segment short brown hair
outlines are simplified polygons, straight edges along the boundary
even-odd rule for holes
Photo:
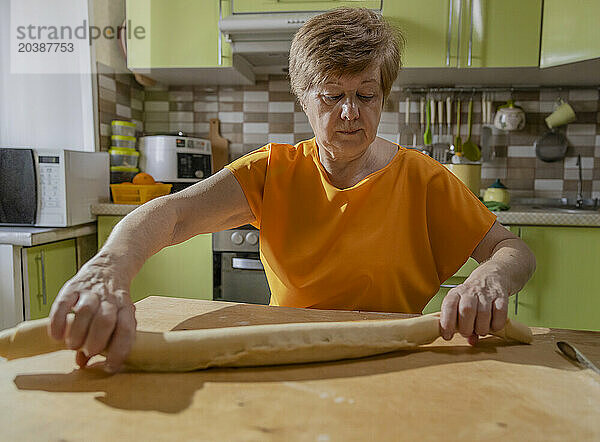
[[[339,7],[311,18],[303,25],[295,35],[292,42],[289,59],[289,75],[292,91],[302,104],[306,93],[313,87],[332,77],[358,74],[376,62],[381,66],[381,79],[384,101],[390,93],[392,85],[396,78],[401,64],[401,54],[404,44],[404,39],[399,31],[393,27],[374,11],[364,8]]]

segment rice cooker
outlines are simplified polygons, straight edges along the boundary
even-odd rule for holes
[[[140,137],[139,141],[140,159],[140,169],[153,176],[156,181],[173,184],[173,191],[179,190],[210,176],[212,172],[211,149],[210,140],[185,136],[181,134],[175,135],[152,135]]]

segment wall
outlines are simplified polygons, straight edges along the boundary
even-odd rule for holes
[[[9,0],[0,0],[0,147],[30,147],[95,151],[95,144],[92,91],[91,54],[87,42],[79,46],[77,51],[68,60],[80,66],[88,72],[83,74],[49,73],[15,73],[11,71],[11,32],[15,32],[10,25],[11,12]],[[38,1],[36,6],[20,12],[24,21],[31,24],[46,23],[77,26],[88,18],[87,2],[80,3],[78,9],[71,11],[67,17],[49,2]]]
[[[106,151],[110,148],[111,121],[116,119],[136,122],[138,132],[143,131],[143,107],[144,95],[143,88],[136,81],[134,77],[127,69],[125,58],[116,39],[101,38],[94,42],[97,71],[96,75],[98,124],[97,129],[99,133],[99,150]],[[93,0],[93,15],[94,25],[100,27],[110,26],[115,29],[123,23],[125,16],[125,0]]]
[[[119,73],[112,67],[99,62],[97,64],[98,110],[100,145],[100,151],[107,151],[110,147],[111,125],[111,121],[116,119],[135,122],[140,133],[144,130],[143,117],[144,90],[136,81],[133,75],[127,74]]]
[[[576,197],[578,170],[575,164],[577,153],[582,155],[584,197],[600,198],[600,100],[598,89],[543,88],[538,90],[493,93],[494,109],[511,97],[526,111],[527,124],[523,130],[508,133],[493,129],[492,143],[497,157],[482,164],[482,191],[499,177],[510,190],[513,197]],[[146,88],[144,103],[144,125],[147,133],[162,133],[179,131],[204,137],[208,136],[208,119],[218,117],[221,121],[221,134],[230,140],[231,160],[270,141],[294,143],[313,136],[308,120],[289,92],[289,84],[284,76],[271,76],[260,79],[254,86],[226,87],[204,87],[182,86]],[[533,142],[547,130],[543,119],[552,111],[558,97],[566,100],[573,106],[578,120],[564,128],[569,144],[566,159],[553,163],[546,163],[536,158]],[[406,91],[393,90],[384,108],[379,128],[379,135],[391,141],[396,141],[399,127],[404,121]],[[481,128],[481,95],[477,92],[474,96],[473,139],[478,144]],[[410,122],[413,130],[419,133],[418,94],[411,94]],[[462,139],[466,139],[467,103],[462,108]],[[463,94],[463,100],[468,100],[470,94]]]

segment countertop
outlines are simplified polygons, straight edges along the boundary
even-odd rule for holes
[[[140,206],[138,205],[115,204],[113,203],[100,203],[96,204],[92,204],[90,208],[92,215],[120,216],[124,216],[133,211],[136,208]]]
[[[580,213],[567,213],[551,210],[537,209],[526,206],[515,206],[507,211],[494,212],[497,216],[498,222],[504,225],[529,225],[562,226],[577,226],[600,227],[600,211],[583,211]],[[126,215],[135,209],[138,205],[128,205],[105,203],[103,204],[95,204],[91,206],[91,212],[95,215],[107,215],[122,216]]]
[[[34,246],[51,242],[93,234],[97,232],[97,226],[96,222],[89,223],[68,227],[12,227],[0,226],[0,244],[9,244],[19,246]]]
[[[576,366],[556,351],[556,341],[567,339],[595,363],[600,363],[600,333],[535,328],[533,345],[512,344],[495,337],[483,338],[477,347],[470,347],[460,335],[447,342],[441,338],[416,350],[395,352],[373,357],[334,362],[250,368],[212,369],[187,373],[147,373],[125,372],[110,377],[97,369],[76,370],[71,350],[0,363],[0,432],[5,440],[191,440],[330,441],[353,440],[600,440],[600,376]],[[139,330],[159,331],[268,323],[397,318],[404,315],[298,309],[184,299],[149,297],[135,304]]]

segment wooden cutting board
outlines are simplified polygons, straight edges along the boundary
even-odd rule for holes
[[[484,338],[477,348],[471,348],[461,336],[447,342],[440,339],[416,351],[400,352],[357,360],[287,366],[235,369],[218,369],[176,374],[126,373],[109,376],[97,369],[75,370],[73,352],[65,351],[0,364],[0,434],[3,440],[256,440],[344,441],[351,440],[600,440],[600,380],[598,376],[573,364],[556,351],[555,340],[569,340],[595,363],[600,363],[600,333],[542,329],[534,329],[535,343],[529,346],[506,343],[497,338]],[[266,323],[396,318],[404,315],[295,309],[157,297],[150,297],[137,303],[138,329],[157,331]]]
[[[229,163],[229,141],[220,135],[220,123],[219,119],[215,118],[210,120],[209,133],[209,138],[211,142],[212,154],[212,172],[213,174],[222,169],[225,165]]]

